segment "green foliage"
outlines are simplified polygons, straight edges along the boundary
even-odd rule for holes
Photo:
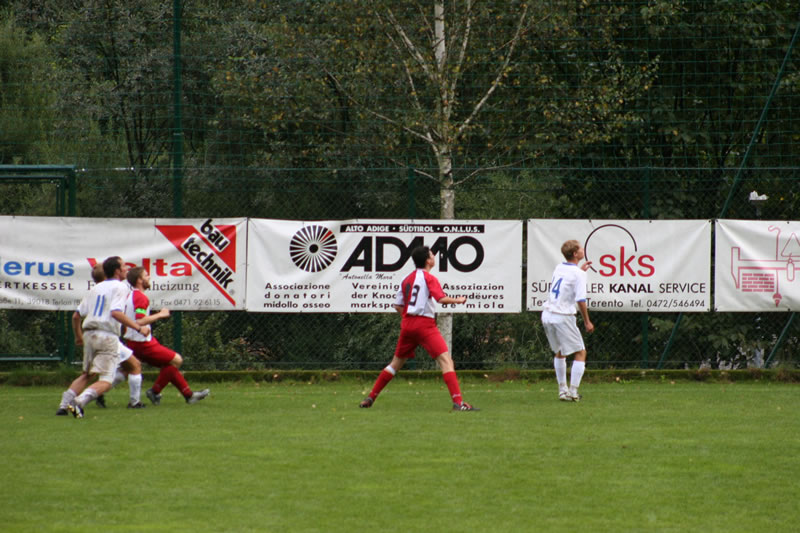
[[[0,13],[0,164],[68,163],[77,167],[79,216],[168,217],[174,215],[173,142],[179,134],[183,144],[182,212],[186,217],[257,217],[314,220],[357,218],[438,218],[443,215],[442,192],[456,194],[452,216],[471,219],[584,218],[712,218],[718,216],[738,174],[741,179],[727,217],[791,220],[800,206],[800,137],[796,110],[800,105],[797,49],[790,54],[775,96],[767,102],[797,26],[796,1],[710,0],[487,2],[442,2],[446,54],[438,57],[434,2],[388,1],[184,2],[180,15],[182,131],[176,132],[172,4],[154,0],[66,2],[11,0]],[[234,312],[228,317],[186,313],[183,334],[187,361],[210,367],[285,365],[380,365],[392,352],[396,329],[391,316],[249,316]],[[786,317],[711,314],[684,318],[668,366],[745,365],[756,349],[769,350],[780,333]],[[549,356],[535,315],[457,317],[453,350],[466,366],[545,365]],[[600,366],[654,365],[671,336],[675,315],[651,315],[649,329],[642,330],[640,317],[603,314],[590,348]],[[51,215],[56,212],[52,185],[0,184],[0,215]],[[16,310],[0,317],[10,328],[1,341],[8,353],[51,353],[54,336]],[[792,364],[799,338],[791,331],[779,361]],[[744,198],[755,189],[771,198],[757,213]],[[760,131],[754,129],[768,102]],[[170,341],[170,325],[159,326]]]
[[[17,25],[8,9],[0,10],[0,164],[25,164],[38,163],[49,155],[49,135],[54,123],[54,113],[53,106],[57,98],[54,87],[44,82],[54,74],[52,66],[52,51],[38,33],[27,34],[24,28]]]
[[[0,354],[10,354],[16,356],[42,356],[56,351],[55,324],[55,315],[51,313],[0,309]]]

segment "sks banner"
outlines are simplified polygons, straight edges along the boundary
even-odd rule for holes
[[[551,289],[551,277],[554,267],[565,260],[559,249],[566,240],[575,239],[584,247],[586,261],[593,262],[587,272],[587,295],[589,311],[666,312],[701,312],[710,310],[711,300],[710,272],[711,222],[707,220],[528,220],[527,263],[527,310],[540,310]]]
[[[794,260],[800,261],[800,222],[737,220],[718,220],[716,224],[715,275],[715,308],[720,311],[748,312],[769,311],[796,311],[800,309],[800,274]]]
[[[120,256],[130,266],[143,266],[150,273],[151,287],[147,293],[154,309],[166,307],[172,310],[227,310],[244,308],[246,261],[246,219],[129,219],[34,217],[4,217],[0,218],[0,308],[15,308],[49,310],[74,310],[87,291],[92,287],[91,266],[110,256]]]
[[[250,219],[248,228],[249,244],[247,311],[267,312],[394,312],[392,305],[402,280],[415,269],[409,253],[419,245],[428,245],[436,256],[436,265],[431,272],[439,281],[447,296],[467,296],[466,304],[437,307],[439,311],[478,313],[515,313],[521,311],[522,221],[362,220],[310,222]]]

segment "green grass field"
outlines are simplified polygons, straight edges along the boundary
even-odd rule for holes
[[[465,399],[483,409],[479,412],[451,413],[447,390],[436,380],[409,381],[399,375],[370,410],[356,407],[370,384],[351,380],[332,383],[216,383],[210,398],[190,407],[170,388],[159,407],[125,410],[126,390],[111,391],[108,410],[89,406],[85,420],[54,416],[62,388],[0,386],[0,529],[4,531],[346,531],[569,531],[796,531],[800,526],[800,390],[797,385],[760,382],[727,384],[685,382],[584,384],[581,404],[557,402],[554,383],[462,382]]]

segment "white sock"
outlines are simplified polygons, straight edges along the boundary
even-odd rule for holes
[[[554,366],[558,384],[559,385],[559,389],[566,388],[567,380],[567,366],[565,358],[554,357]]]
[[[390,373],[394,376],[396,375],[396,370],[392,367],[389,365],[383,369]]]
[[[125,381],[126,377],[124,373],[121,370],[117,369],[112,382],[112,388],[116,387],[119,384]]]
[[[571,368],[570,379],[570,385],[572,390],[576,392],[580,385],[582,377],[584,373],[585,367],[585,361],[574,361]]]
[[[139,403],[140,399],[141,392],[142,376],[141,374],[134,375],[133,373],[128,376],[130,403],[135,404]]]
[[[62,397],[61,402],[58,408],[66,409],[69,404],[76,396],[75,392],[70,389],[68,389],[62,393]]]
[[[79,395],[75,401],[81,408],[85,407],[88,403],[96,399],[98,395],[94,389],[88,388]]]

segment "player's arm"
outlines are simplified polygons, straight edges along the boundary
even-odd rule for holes
[[[74,335],[75,342],[76,346],[83,346],[82,318],[79,313],[75,311],[72,316],[72,324]]]
[[[447,296],[443,296],[437,300],[437,302],[444,305],[453,304],[461,304],[465,303],[467,299],[465,296],[453,297]]]
[[[400,314],[402,314],[404,307],[405,306],[394,304],[393,305],[393,306],[396,312]]]
[[[135,330],[145,336],[149,335],[150,331],[150,325],[141,325],[126,315],[124,311],[118,310],[111,310],[111,316],[123,325],[134,330]]]
[[[167,318],[170,316],[170,312],[167,308],[163,308],[159,311],[150,315],[146,315],[144,310],[136,308],[136,322],[142,326],[151,324],[163,318]]]
[[[448,296],[444,293],[438,280],[433,276],[426,274],[425,278],[430,295],[439,303],[443,305],[456,304],[461,304],[465,303],[467,299],[465,296],[453,297]]]
[[[587,333],[591,333],[594,329],[594,326],[589,318],[587,302],[585,300],[577,302],[577,307],[580,312],[583,319],[585,330],[586,328]]]
[[[134,310],[134,316],[137,323],[142,326],[149,325],[163,318],[168,318],[170,315],[170,311],[166,308],[161,309],[158,313],[147,314],[150,306],[150,302],[146,295],[140,291],[134,291],[132,295],[131,300]]]

